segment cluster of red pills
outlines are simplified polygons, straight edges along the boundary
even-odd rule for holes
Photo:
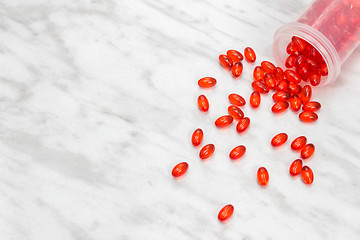
[[[321,105],[317,102],[310,102],[311,96],[311,88],[308,84],[302,88],[299,84],[302,79],[297,70],[288,69],[284,71],[280,68],[268,61],[263,61],[260,66],[256,66],[253,72],[254,81],[251,83],[254,91],[250,96],[250,105],[254,108],[259,107],[261,100],[260,94],[265,94],[272,90],[276,91],[273,96],[275,103],[272,108],[273,113],[283,112],[290,106],[294,111],[298,111],[303,104],[303,111],[299,117],[302,121],[309,122],[316,121],[318,118],[315,112],[320,109]],[[215,121],[215,126],[219,128],[227,127],[237,120],[236,130],[239,134],[246,131],[250,124],[250,118],[246,117],[241,107],[246,104],[245,98],[235,93],[232,93],[227,97],[231,105],[228,108],[228,115],[219,116]],[[247,47],[244,51],[244,55],[236,50],[230,50],[225,54],[219,56],[220,64],[226,69],[231,70],[232,75],[235,79],[241,76],[243,69],[242,60],[245,58],[250,63],[256,62],[256,55],[253,49]],[[309,184],[313,183],[313,172],[308,166],[304,166],[301,159],[296,159],[290,166],[289,171],[291,176],[296,176],[300,174],[304,183]],[[307,139],[302,136],[297,138],[292,142],[291,147],[294,151],[300,151],[300,155],[302,159],[306,159],[310,158],[314,152],[315,148],[313,144],[306,144]],[[262,186],[267,186],[269,179],[269,173],[265,167],[260,167],[257,172],[257,177],[258,183]],[[200,159],[204,160],[210,158],[215,150],[215,144],[206,144],[200,150],[199,155]],[[228,157],[232,160],[236,160],[242,157],[246,151],[246,147],[242,145],[234,147],[230,152]],[[183,176],[188,169],[189,165],[185,162],[181,162],[173,168],[172,175],[177,178]],[[219,211],[218,218],[221,221],[225,221],[230,218],[235,208],[231,205],[227,205]],[[197,147],[201,145],[204,135],[203,130],[199,128],[193,132],[191,140],[193,146]],[[210,88],[215,86],[217,82],[215,78],[211,77],[204,77],[198,80],[198,85],[202,88]],[[273,147],[278,147],[282,145],[287,141],[288,137],[286,133],[281,133],[272,138],[271,143]],[[209,102],[205,95],[200,95],[197,101],[200,111],[207,112],[209,109]]]

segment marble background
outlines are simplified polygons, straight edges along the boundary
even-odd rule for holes
[[[236,134],[235,125],[225,130],[215,129],[213,122],[219,115],[226,114],[228,93],[236,92],[248,99],[251,92],[252,69],[263,60],[273,60],[271,49],[273,33],[283,24],[292,21],[310,5],[310,0],[279,0],[273,1],[251,0],[200,0],[167,1],[163,0],[84,0],[80,1],[68,0],[0,0],[0,240],[39,240],[218,239],[358,239],[360,235],[360,78],[360,51],[359,47],[343,67],[341,76],[334,84],[314,89],[313,99],[320,101],[323,107],[319,113],[319,121],[314,124],[302,124],[293,112],[289,111],[277,117],[270,112],[272,103],[271,95],[264,96],[257,112],[246,105],[243,111],[253,122],[245,135]],[[289,164],[299,156],[288,148],[290,143],[276,151],[268,144],[274,134],[286,131],[291,139],[304,134],[317,147],[314,156],[305,163],[314,170],[315,180],[311,186],[307,186],[298,178],[290,178],[288,171]],[[247,46],[254,47],[259,60],[253,65],[245,63],[242,77],[237,81],[218,65],[218,55],[232,48],[242,50]],[[193,131],[199,126],[205,131],[204,143],[214,143],[217,149],[210,161],[199,161],[198,150],[191,146],[190,138]],[[236,208],[229,223],[223,224],[216,219],[220,208],[230,202]],[[186,176],[180,180],[174,180],[171,175],[172,166],[186,160],[190,166]],[[261,165],[269,169],[270,181],[266,188],[261,188],[256,182],[256,171]],[[229,150],[240,144],[247,146],[247,154],[239,161],[233,162],[228,159]],[[213,90],[198,89],[197,80],[204,76],[215,76],[219,81]],[[199,94],[205,94],[210,102],[210,111],[204,115],[197,109],[196,100]]]

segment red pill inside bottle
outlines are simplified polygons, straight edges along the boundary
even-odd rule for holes
[[[295,176],[299,175],[302,169],[302,167],[303,163],[301,159],[298,159],[293,162],[292,163],[289,168],[289,171],[291,176]]]
[[[249,47],[246,47],[244,51],[244,55],[246,60],[251,63],[255,62],[256,60],[256,55],[253,49]]]
[[[231,150],[230,154],[229,155],[230,159],[235,160],[239,159],[240,158],[244,155],[246,151],[246,147],[242,145],[240,145]]]
[[[242,75],[243,68],[243,64],[241,62],[237,62],[235,63],[234,63],[231,69],[233,77],[236,78],[240,77],[241,73]]]
[[[306,145],[307,139],[305,136],[300,136],[293,140],[293,142],[291,144],[291,149],[296,150],[294,151],[300,150]]]
[[[204,136],[202,129],[198,128],[199,129],[196,129],[192,135],[192,143],[195,147],[196,146],[200,145],[203,139],[203,134]]]
[[[304,166],[301,171],[301,177],[304,183],[307,184],[312,184],[314,177],[313,173],[310,167],[306,166]]]
[[[208,158],[214,153],[215,147],[213,144],[209,144],[205,145],[200,151],[199,156],[201,159],[206,159]]]
[[[310,144],[305,145],[302,149],[300,153],[302,159],[307,159],[311,157],[314,153],[315,149],[315,146],[314,145],[310,143]]]
[[[198,82],[198,85],[203,88],[210,88],[216,85],[216,79],[211,77],[203,77],[205,78],[201,78]]]
[[[253,108],[258,108],[260,104],[261,100],[261,94],[260,96],[259,92],[255,91],[250,95],[250,104],[252,107]]]
[[[234,94],[230,94],[228,97],[229,100],[231,104],[239,106],[242,106],[246,104],[246,103],[245,99],[241,96],[237,94],[233,93]]]
[[[269,175],[267,169],[264,167],[260,167],[258,170],[257,175],[258,183],[262,186],[266,186],[268,183],[269,179]]]
[[[182,162],[178,164],[173,168],[172,172],[172,176],[178,178],[176,177],[180,177],[184,175],[188,169],[188,163],[184,162]]]
[[[241,133],[245,132],[248,128],[250,123],[250,119],[247,117],[243,117],[245,118],[240,119],[236,127],[237,132]]]
[[[280,133],[276,135],[272,138],[271,143],[271,145],[274,147],[278,147],[284,144],[287,140],[288,139],[288,135],[285,133]]]
[[[222,116],[218,118],[215,122],[215,125],[218,127],[225,127],[229,125],[233,122],[233,117],[230,115],[224,115],[226,116]]]
[[[218,216],[219,221],[223,222],[228,220],[233,214],[234,210],[234,208],[231,204],[225,206],[219,211]]]
[[[232,64],[227,56],[227,55],[222,54],[222,55],[219,56],[219,61],[222,67],[224,67],[226,69],[230,69],[232,65]]]
[[[205,97],[207,96],[201,95],[198,98],[198,105],[200,110],[204,112],[207,112],[209,109],[209,103],[207,98]]]
[[[231,63],[234,64],[238,62],[241,62],[243,59],[244,58],[242,54],[239,52],[235,50],[228,50],[227,52],[227,56]]]
[[[244,114],[242,110],[238,107],[234,105],[232,105],[228,107],[228,111],[231,116],[235,119],[240,119],[244,117]]]

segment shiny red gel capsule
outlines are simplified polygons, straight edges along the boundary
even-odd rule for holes
[[[310,101],[312,94],[312,90],[310,86],[309,85],[305,85],[302,89],[300,94],[300,98],[302,102],[304,105],[308,103]]]
[[[300,94],[300,93],[302,89],[302,87],[300,85],[292,83],[288,84],[287,88],[288,92],[290,92],[292,94]]]
[[[285,133],[280,133],[276,135],[272,138],[271,143],[271,145],[274,147],[278,147],[284,144],[287,140],[288,139],[288,135]]]
[[[261,67],[263,68],[266,73],[273,73],[275,69],[276,68],[274,64],[268,61],[262,61],[261,63]]]
[[[279,91],[288,91],[288,87],[289,83],[288,81],[284,79],[285,80],[281,80],[275,87],[276,90]]]
[[[262,68],[263,67],[257,66],[254,69],[253,73],[253,77],[255,81],[260,81],[264,78],[265,72]]]
[[[255,91],[250,95],[250,105],[254,108],[258,108],[260,104],[261,100],[261,94],[260,96],[259,92]]]
[[[299,150],[300,150],[306,145],[307,139],[305,136],[300,136],[293,140],[293,142],[291,144],[291,149],[296,151]]]
[[[264,77],[264,81],[265,85],[269,88],[267,89],[274,89],[277,83],[275,78],[273,74],[271,73],[266,73]]]
[[[300,110],[302,104],[301,100],[299,96],[295,94],[296,95],[294,95],[291,97],[289,103],[290,101],[290,106],[293,111],[295,112],[299,111],[299,108]]]
[[[246,151],[246,147],[242,145],[240,145],[231,150],[230,154],[229,155],[230,159],[235,160],[239,159],[240,158],[244,155]]]
[[[216,79],[211,77],[203,77],[205,78],[201,78],[198,82],[198,85],[203,88],[208,88],[212,87],[216,85]]]
[[[304,166],[301,171],[301,177],[304,183],[307,184],[312,184],[314,177],[313,173],[310,167],[306,166]]]
[[[209,144],[205,145],[200,151],[199,156],[201,159],[206,159],[208,158],[214,153],[215,147],[213,144]]]
[[[273,75],[274,73],[274,76],[277,81],[278,82],[282,81],[284,78],[284,76],[283,69],[279,67],[276,67],[274,70]]]
[[[307,159],[311,157],[314,153],[315,149],[315,146],[314,145],[310,143],[310,144],[305,145],[302,149],[300,153],[302,159]]]
[[[250,122],[250,119],[247,117],[243,117],[245,118],[240,119],[236,127],[237,132],[241,133],[246,131],[249,126]]]
[[[299,116],[300,120],[304,122],[313,122],[317,120],[318,120],[318,115],[314,112],[305,111],[299,114]]]
[[[235,119],[240,119],[244,117],[244,114],[242,110],[238,107],[234,105],[232,105],[228,107],[228,111],[231,116]]]
[[[184,162],[182,162],[178,164],[173,168],[172,172],[172,176],[175,177],[179,177],[185,174],[188,169],[188,163]]]
[[[289,100],[291,96],[289,92],[283,91],[279,91],[275,93],[274,93],[272,97],[275,102],[281,101],[285,101]]]
[[[229,100],[231,104],[239,106],[242,106],[246,104],[246,103],[245,99],[241,96],[237,94],[233,93],[234,94],[230,94],[228,97]]]
[[[233,206],[229,204],[229,205],[224,206],[219,212],[218,217],[219,221],[223,222],[229,219],[232,215],[234,211],[234,207]]]
[[[303,163],[301,159],[298,159],[293,162],[292,163],[289,168],[289,171],[291,176],[295,176],[299,175],[302,169],[302,167]]]
[[[315,101],[311,101],[304,105],[302,109],[305,111],[314,112],[318,111],[321,107],[321,104],[320,103]]]
[[[273,105],[271,109],[273,113],[279,113],[283,112],[289,107],[289,103],[284,101],[280,101],[282,102],[277,102]]]
[[[253,49],[249,47],[246,47],[244,51],[244,55],[246,60],[251,63],[255,62],[256,60],[256,55]]]
[[[223,68],[224,67],[226,69],[230,69],[232,65],[232,64],[229,59],[226,55],[223,54],[219,56],[219,61]]]
[[[254,90],[255,91],[256,91],[262,94],[265,94],[269,92],[269,90],[267,86],[259,81],[254,81],[252,84],[252,86]]]
[[[198,98],[198,105],[200,110],[204,112],[207,112],[209,109],[209,103],[207,98],[205,97],[207,96],[201,95]]]
[[[234,64],[243,60],[244,57],[243,56],[241,53],[235,50],[228,50],[226,55],[227,55],[228,58],[232,64]]]
[[[297,84],[301,82],[301,78],[295,71],[291,70],[286,70],[284,73],[285,78],[289,81],[293,83],[296,83]]]
[[[268,184],[269,179],[269,175],[267,169],[264,167],[260,167],[257,172],[257,176],[258,182],[260,185],[265,186]]]
[[[215,125],[218,127],[225,127],[229,125],[233,122],[233,117],[229,115],[224,115],[226,116],[222,116],[218,118],[215,122]]]
[[[200,129],[196,129],[192,135],[192,143],[195,147],[196,146],[200,145],[203,139],[203,134],[204,136],[202,129],[198,128]]]
[[[240,77],[241,73],[242,75],[243,68],[243,64],[241,62],[237,62],[235,63],[234,63],[231,69],[233,77],[236,78]]]

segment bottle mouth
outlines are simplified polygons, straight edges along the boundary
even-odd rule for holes
[[[274,36],[273,47],[273,55],[278,66],[280,66],[285,69],[285,59],[289,56],[286,51],[286,48],[292,37],[295,36],[303,39],[311,44],[322,56],[328,68],[328,75],[321,78],[319,86],[323,86],[328,84],[332,82],[339,76],[341,68],[341,62],[338,54],[335,48],[331,42],[320,32],[314,28],[308,25],[302,23],[294,22],[295,23],[290,23],[283,26],[277,30]]]

